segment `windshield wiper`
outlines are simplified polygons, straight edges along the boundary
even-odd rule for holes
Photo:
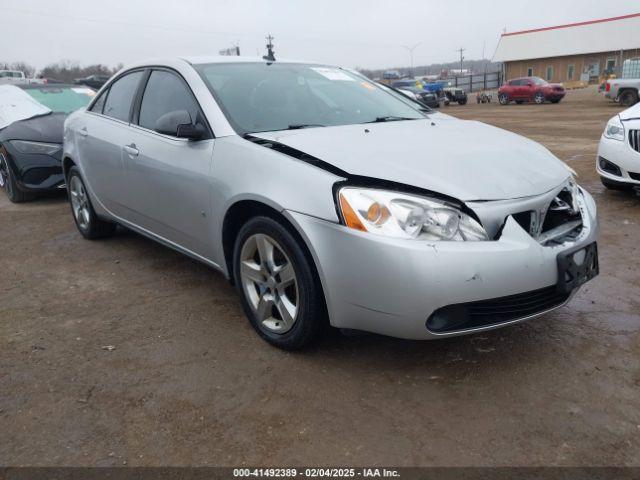
[[[319,124],[292,124],[287,127],[287,130],[291,130],[308,128],[319,127],[324,127],[327,125]]]
[[[383,116],[379,117],[376,117],[375,120],[370,121],[364,123],[380,123],[393,121],[414,120],[418,120],[419,118],[402,117],[398,116]]]

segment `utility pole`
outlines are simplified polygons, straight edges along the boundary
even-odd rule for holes
[[[404,45],[402,47],[408,50],[408,51],[410,55],[410,64],[411,66],[410,71],[410,75],[413,79],[414,74],[414,70],[413,72],[414,67],[413,52],[421,43],[422,42],[418,42],[418,43],[412,46],[408,46]]]
[[[274,38],[270,33],[266,38],[267,42],[268,42],[266,46],[267,50],[267,55],[263,56],[263,59],[272,62],[276,60],[274,55],[273,42]]]
[[[466,49],[462,47],[461,48],[457,50],[460,54],[460,74],[462,74],[464,57],[463,54]]]
[[[483,43],[482,59],[484,64],[484,70],[485,76],[486,78],[487,67],[487,63],[485,60],[485,54],[486,44],[486,40],[484,40]]]

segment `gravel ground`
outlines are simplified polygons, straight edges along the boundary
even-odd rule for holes
[[[458,117],[488,122],[540,141],[579,172],[581,183],[596,197],[601,221],[601,275],[583,288],[570,304],[543,318],[490,333],[432,342],[409,342],[374,336],[350,338],[333,333],[308,352],[291,354],[276,350],[259,339],[244,318],[234,290],[219,273],[126,230],[106,241],[84,241],[76,231],[65,197],[56,196],[17,206],[0,197],[0,465],[79,466],[134,465],[398,465],[640,465],[640,209],[640,197],[604,191],[593,169],[597,143],[606,120],[621,109],[589,90],[571,91],[559,105],[481,105],[451,106],[443,110]]]

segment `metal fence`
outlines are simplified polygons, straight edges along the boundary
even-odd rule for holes
[[[478,74],[459,76],[448,79],[451,83],[452,86],[459,87],[468,92],[497,89],[502,85],[502,73],[498,71],[499,72],[487,72],[482,74]]]

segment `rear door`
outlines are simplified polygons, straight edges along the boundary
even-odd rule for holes
[[[211,215],[210,194],[211,183],[210,174],[214,145],[213,135],[193,94],[184,79],[176,72],[166,69],[153,69],[150,73],[143,92],[138,100],[132,127],[127,138],[122,144],[125,148],[124,163],[127,187],[126,203],[129,210],[128,214],[134,223],[177,245],[206,258],[211,258],[212,242],[209,219]],[[157,120],[164,114],[185,109],[191,116],[193,123],[200,123],[207,132],[203,138],[196,141],[158,133],[155,129]]]
[[[123,193],[127,187],[123,170],[122,147],[129,137],[129,125],[134,99],[144,73],[140,70],[123,75],[114,82],[108,90],[103,92],[77,126],[78,149],[85,180],[94,196],[113,214],[126,219],[126,208],[123,202]]]

